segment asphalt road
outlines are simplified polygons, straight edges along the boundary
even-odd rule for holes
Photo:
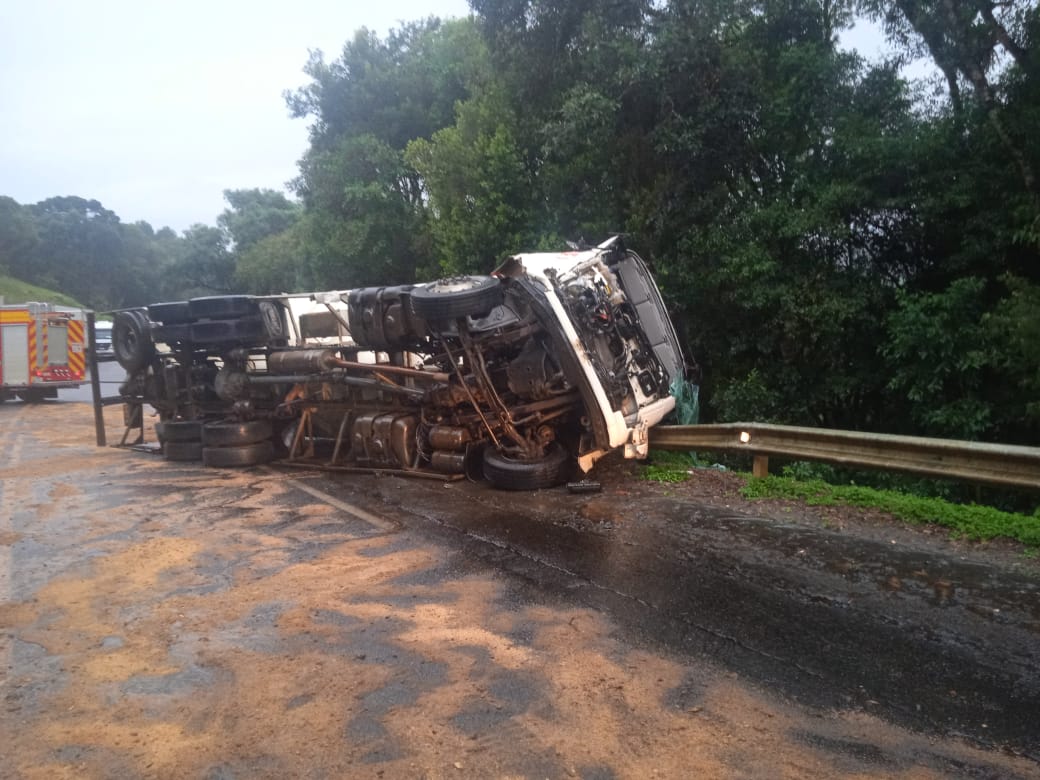
[[[685,501],[655,489],[605,485],[604,493],[578,496],[559,490],[513,495],[476,484],[313,472],[282,467],[225,471],[165,462],[155,455],[92,447],[93,424],[86,404],[0,405],[0,702],[6,773],[27,777],[834,777],[1038,777],[1040,767],[1040,567],[1029,561],[898,528],[840,528]],[[114,435],[120,410],[109,410]]]

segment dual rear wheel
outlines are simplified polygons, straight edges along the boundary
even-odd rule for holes
[[[266,419],[246,422],[213,422],[204,424],[200,421],[170,421],[157,424],[158,436],[163,446],[164,458],[173,461],[202,461],[204,465],[214,467],[244,467],[266,463],[274,458],[275,452],[272,440],[272,426]]]

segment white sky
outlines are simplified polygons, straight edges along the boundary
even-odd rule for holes
[[[321,49],[328,60],[335,60],[356,29],[365,26],[384,36],[391,27],[433,14],[446,18],[468,15],[466,0],[387,0],[363,3],[340,0],[298,0],[292,3],[238,0],[0,0],[0,193],[26,204],[65,194],[97,199],[127,222],[146,220],[157,229],[165,225],[180,231],[195,223],[213,224],[225,207],[222,190],[259,187],[281,189],[297,174],[296,163],[307,147],[307,121],[290,119],[281,92],[308,83],[302,71],[310,49]],[[867,24],[844,36],[844,43],[869,58],[877,57],[882,47],[880,33]]]
[[[364,3],[336,0],[297,0],[293,3],[237,0],[0,0],[0,193],[25,204],[64,194],[97,199],[127,222],[146,220],[156,228],[167,225],[179,231],[197,222],[212,224],[225,206],[222,190],[259,187],[280,189],[297,174],[296,163],[307,147],[307,121],[290,119],[281,93],[309,82],[302,70],[310,49],[321,49],[328,60],[335,60],[356,29],[365,25],[382,36],[399,23],[436,15],[446,18],[469,15],[466,0],[387,0]]]

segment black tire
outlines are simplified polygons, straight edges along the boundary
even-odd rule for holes
[[[226,447],[205,447],[202,451],[202,458],[204,465],[211,467],[244,467],[266,463],[274,458],[274,445],[269,439],[261,442],[247,445]]]
[[[227,296],[218,296],[194,298],[188,302],[190,313],[194,319],[212,319],[216,320],[233,319],[253,315],[257,315],[259,311],[257,302],[252,296],[244,295],[231,295]]]
[[[287,332],[285,310],[282,306],[272,301],[261,301],[258,305],[258,310],[265,327],[268,337],[273,340],[280,340],[287,338]]]
[[[143,310],[118,311],[114,316],[112,331],[112,348],[118,362],[129,373],[145,367],[154,354],[154,346],[150,332],[151,324]]]
[[[42,390],[30,389],[31,390],[19,391],[18,390],[17,395],[19,399],[26,403],[35,404],[44,402],[47,397],[46,392]]]
[[[484,316],[503,301],[502,287],[499,279],[488,276],[460,276],[436,281],[424,286],[417,286],[411,292],[412,306],[416,314],[424,320],[450,320],[468,316]]]
[[[163,445],[163,454],[165,459],[171,461],[197,461],[202,459],[204,450],[200,441],[166,441]]]
[[[568,480],[572,465],[570,457],[564,448],[556,443],[552,443],[542,458],[531,461],[514,459],[500,452],[492,446],[488,446],[483,453],[483,475],[494,487],[509,490],[534,490],[552,487],[562,484]]]
[[[196,344],[264,344],[268,339],[267,331],[260,316],[249,316],[236,319],[218,319],[196,322],[191,325],[191,341]]]
[[[201,442],[203,423],[197,419],[187,421],[169,421],[156,423],[157,438],[164,442]]]
[[[149,318],[154,322],[158,322],[168,326],[191,322],[193,318],[190,309],[188,301],[177,301],[152,304],[147,307]]]
[[[271,439],[273,432],[272,424],[266,420],[256,420],[247,422],[217,422],[205,424],[202,429],[202,442],[206,448],[239,446],[253,444]]]

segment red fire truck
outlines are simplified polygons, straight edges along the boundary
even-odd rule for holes
[[[58,388],[77,387],[85,381],[86,339],[85,315],[84,310],[44,303],[29,302],[24,304],[0,305],[0,402],[17,397],[25,401],[34,402],[57,397]]]

